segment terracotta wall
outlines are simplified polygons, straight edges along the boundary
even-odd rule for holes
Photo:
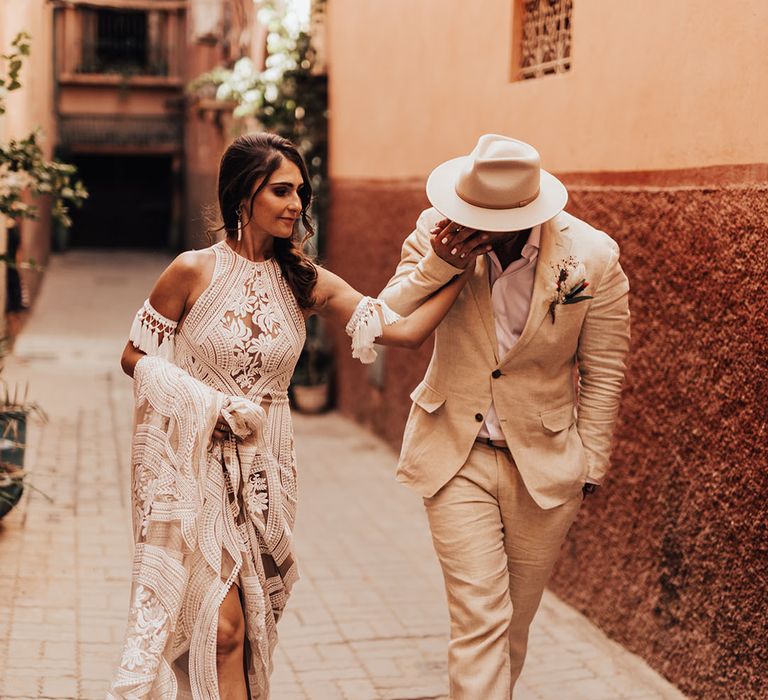
[[[215,210],[216,198],[216,181],[219,161],[226,145],[229,120],[225,111],[217,108],[210,100],[207,105],[190,99],[185,117],[185,220],[184,224],[185,236],[183,249],[204,247],[211,242],[208,234],[209,220]],[[188,82],[217,65],[220,59],[218,47],[207,44],[193,44],[188,47],[186,55],[186,81]]]
[[[326,249],[328,267],[364,294],[376,296],[392,274],[399,259],[402,241],[412,229],[419,212],[428,205],[420,183],[333,182],[331,189],[331,217]],[[371,370],[351,358],[349,339],[342,329],[330,326],[336,347],[337,379],[337,405],[343,413],[370,427],[397,448],[410,405],[408,396],[423,374],[431,354],[431,339],[418,351],[408,351],[396,348],[384,348],[379,351],[383,365],[383,384],[380,388],[369,380]]]
[[[768,351],[768,303],[763,292],[768,260],[763,253],[768,213],[765,171],[711,172],[721,180],[742,180],[742,184],[689,184],[702,173],[675,173],[656,174],[663,187],[595,184],[599,177],[571,176],[569,211],[608,231],[622,246],[622,261],[632,284],[633,337],[630,367],[611,473],[601,493],[586,505],[570,535],[552,584],[557,594],[586,613],[612,637],[641,655],[692,698],[750,700],[768,697],[768,662],[765,582],[768,577],[768,514],[764,504],[768,486],[768,450],[764,436],[768,381],[765,358]],[[401,242],[426,204],[421,183],[338,182],[334,185],[329,267],[364,292],[377,294],[395,267]],[[431,348],[414,353],[386,348],[383,389],[369,382],[369,370],[350,358],[348,338],[338,333],[338,401],[342,412],[373,428],[398,449],[409,404],[408,395],[425,370]]]
[[[768,621],[765,611],[768,570],[768,444],[764,436],[768,393],[768,304],[763,290],[768,264],[764,251],[768,213],[768,184],[750,186],[635,191],[592,189],[573,192],[569,210],[612,233],[621,244],[623,262],[632,286],[633,338],[631,360],[611,472],[602,492],[584,508],[571,534],[552,583],[554,591],[588,615],[620,643],[640,654],[692,698],[750,700],[768,697]]]

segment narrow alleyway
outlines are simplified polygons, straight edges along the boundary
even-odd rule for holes
[[[127,605],[131,550],[128,505],[131,384],[120,372],[118,360],[132,316],[168,259],[160,255],[81,251],[54,258],[46,275],[42,296],[5,369],[6,382],[29,382],[30,396],[48,411],[50,422],[31,429],[27,458],[34,485],[53,500],[29,489],[21,505],[0,523],[0,699],[38,698],[77,699],[103,698],[122,636]],[[445,658],[447,623],[442,584],[419,500],[392,479],[396,455],[374,436],[336,414],[317,417],[296,416],[301,496],[296,537],[302,575],[280,628],[281,640],[274,677],[274,700],[416,700],[445,697],[447,690]],[[530,657],[515,700],[684,700],[683,696],[639,660],[611,642],[583,617],[548,593],[532,633]]]

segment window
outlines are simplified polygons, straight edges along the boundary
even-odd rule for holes
[[[83,14],[83,39],[81,72],[90,73],[106,73],[160,75],[167,74],[166,48],[163,44],[165,17],[164,13],[139,11],[104,9],[84,9]]]
[[[513,54],[513,80],[523,80],[542,77],[546,75],[567,72],[571,66],[571,23],[573,0],[517,0],[514,13]]]
[[[96,61],[102,66],[111,69],[110,72],[120,72],[133,69],[143,70],[147,63],[147,17],[145,12],[130,12],[107,10],[98,10],[97,15]]]

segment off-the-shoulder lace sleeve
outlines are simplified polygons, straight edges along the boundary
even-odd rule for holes
[[[399,315],[388,307],[383,300],[370,298],[366,296],[361,299],[346,326],[346,332],[352,339],[352,353],[354,358],[358,359],[364,364],[371,364],[378,355],[373,347],[374,342],[383,332],[382,324],[389,325],[401,319]]]
[[[171,361],[174,357],[174,336],[178,323],[165,317],[155,310],[147,299],[137,313],[135,317],[130,331],[129,340],[136,348],[151,356],[159,356]]]

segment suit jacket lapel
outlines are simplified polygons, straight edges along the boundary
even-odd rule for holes
[[[495,328],[495,323],[491,298],[488,265],[486,255],[482,255],[477,258],[474,272],[468,283],[478,307],[479,315],[492,348],[494,359],[498,364],[498,346]]]
[[[538,330],[548,313],[550,303],[555,293],[556,287],[555,273],[554,268],[560,260],[568,257],[572,242],[567,233],[568,225],[564,217],[559,216],[546,222],[542,226],[539,254],[536,263],[536,270],[530,308],[526,323],[520,337],[510,350],[502,359],[501,364],[505,364],[511,361],[527,344]]]

